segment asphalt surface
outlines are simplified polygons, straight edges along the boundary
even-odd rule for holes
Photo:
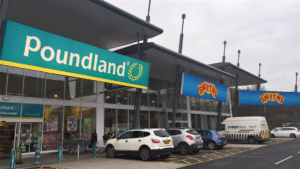
[[[253,149],[252,151],[243,152],[238,154],[202,163],[187,166],[180,169],[200,169],[198,168],[205,169],[217,168],[228,169],[300,169],[300,139],[298,138],[280,143],[262,147],[257,149]]]

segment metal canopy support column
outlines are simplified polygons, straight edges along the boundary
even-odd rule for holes
[[[259,112],[258,114],[259,110],[259,105],[257,105],[256,108],[256,114],[254,115],[258,116]],[[258,82],[257,87],[257,91],[260,91],[260,84]]]
[[[175,82],[174,93],[173,107],[172,120],[172,128],[175,128],[176,112],[178,99],[178,90],[179,86],[180,70],[181,66],[179,65],[177,65],[176,76]]]
[[[233,117],[236,117],[237,112],[238,98],[238,91],[239,93],[238,88],[238,84],[239,76],[237,73],[236,78],[235,90],[234,105],[234,110]]]
[[[221,119],[222,107],[222,101],[219,101],[218,103],[218,107],[217,112],[218,110],[217,115],[217,129],[218,129],[221,123]],[[223,84],[223,80],[221,80],[220,84]]]
[[[132,125],[133,129],[141,128],[140,127],[140,110],[142,95],[142,89],[136,89],[136,98],[134,110],[135,110],[134,112],[133,123],[133,127]],[[145,60],[146,54],[142,53],[140,53],[139,46],[138,44],[138,48],[139,58],[141,60]],[[145,37],[144,35],[144,39],[143,43],[147,43],[148,38],[147,34]],[[137,34],[138,42],[139,40],[139,34]]]

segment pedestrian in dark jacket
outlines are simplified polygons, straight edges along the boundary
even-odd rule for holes
[[[97,142],[97,134],[95,128],[92,132],[91,136],[90,147],[91,149],[94,144],[95,143]]]

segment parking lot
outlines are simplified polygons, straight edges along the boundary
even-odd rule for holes
[[[94,159],[87,159],[78,161],[58,163],[49,165],[50,167],[61,168],[121,168],[119,167],[126,168],[178,168],[191,165],[202,163],[234,155],[260,148],[261,147],[277,144],[287,141],[294,140],[290,138],[272,138],[263,144],[234,143],[230,143],[221,150],[217,150],[201,149],[199,153],[195,154],[186,155],[182,155],[178,153],[172,153],[168,159],[162,159],[158,157],[154,158],[149,162],[140,161],[140,157],[134,156],[123,155],[119,155],[115,158],[111,159],[106,158],[105,154],[100,154]]]

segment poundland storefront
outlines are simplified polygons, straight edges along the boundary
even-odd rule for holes
[[[92,0],[88,1],[82,0],[65,0],[64,2],[51,0],[23,2],[12,0],[7,1],[9,5],[6,20],[3,20],[2,45],[0,64],[0,112],[1,144],[1,158],[7,158],[11,149],[20,148],[24,155],[33,155],[37,148],[41,148],[42,153],[56,154],[59,146],[63,146],[71,140],[80,140],[84,142],[89,142],[91,138],[91,133],[95,128],[99,141],[105,132],[113,129],[116,135],[135,127],[136,122],[140,128],[170,128],[175,114],[175,127],[189,127],[205,129],[215,129],[217,125],[217,112],[222,116],[222,120],[230,115],[229,96],[226,86],[229,80],[235,77],[232,75],[152,43],[147,43],[147,39],[162,34],[162,30],[130,14],[103,1]],[[179,92],[184,79],[175,79],[183,73],[202,78],[203,85],[212,84],[220,91],[218,97],[209,91],[205,91],[202,95],[195,96]],[[114,52],[106,51],[108,49],[134,42],[140,37],[145,40],[143,44],[136,45]],[[76,160],[73,150],[64,148],[71,156],[64,155],[64,160]],[[222,82],[225,89],[221,90],[217,82]],[[55,160],[49,163],[57,162],[56,158],[48,158]],[[41,163],[45,159],[41,154]],[[198,83],[192,86],[198,88]],[[221,94],[223,99],[217,99]],[[180,71],[175,70],[180,66]],[[75,13],[77,17],[70,15]],[[84,154],[79,156],[85,158]]]

